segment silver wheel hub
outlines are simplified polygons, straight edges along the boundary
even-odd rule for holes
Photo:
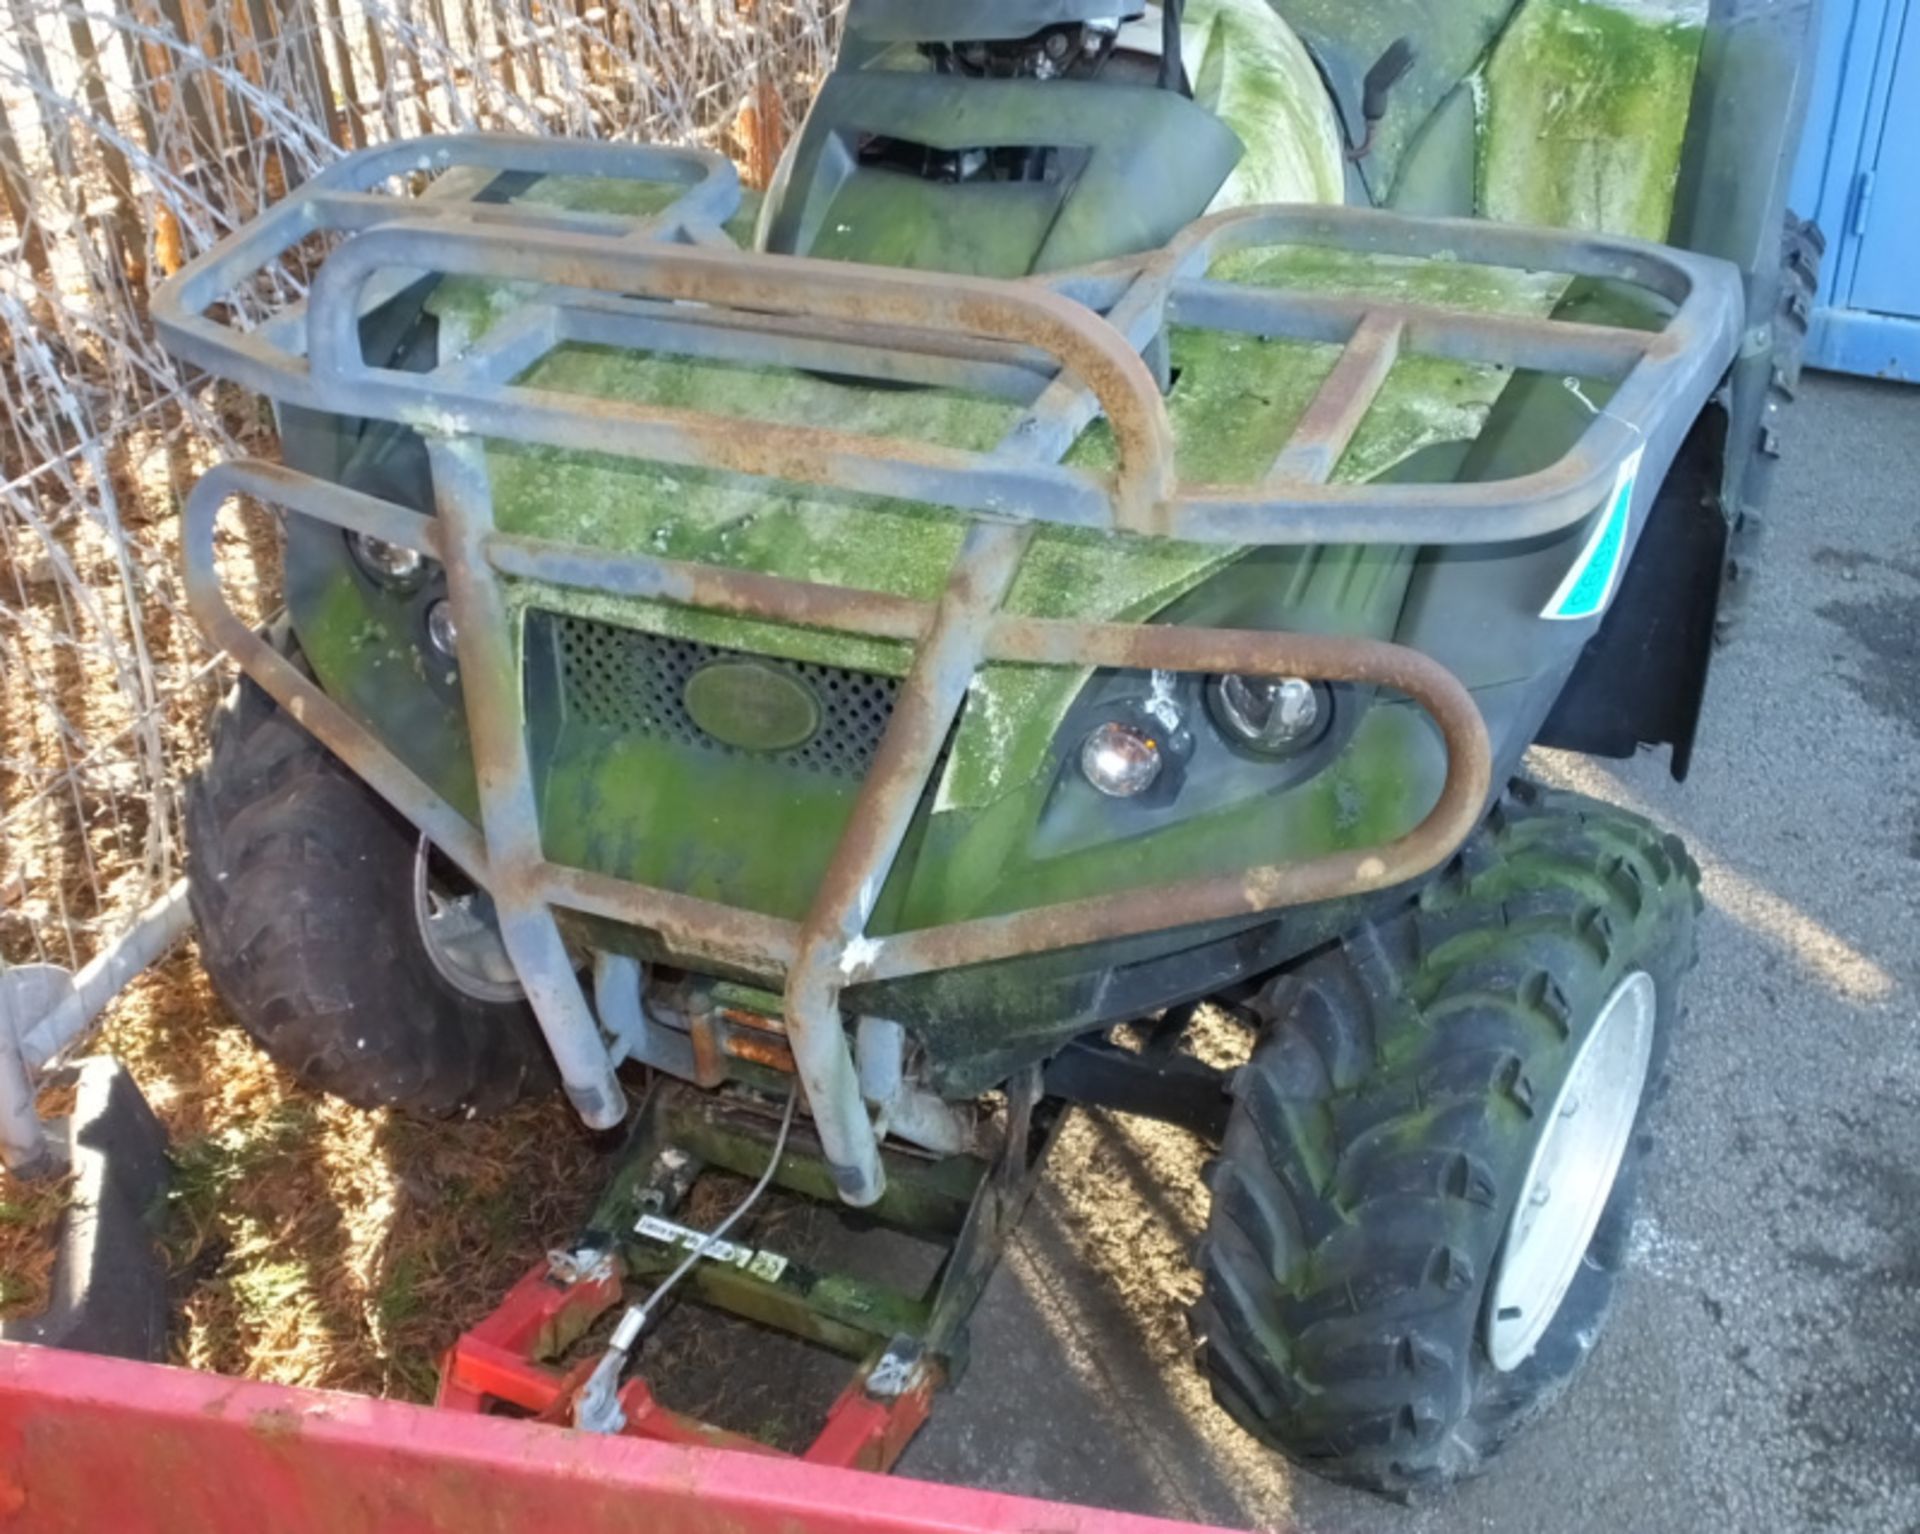
[[[1534,1150],[1493,1271],[1488,1300],[1487,1349],[1493,1365],[1502,1372],[1516,1368],[1532,1354],[1557,1313],[1579,1269],[1615,1183],[1630,1139],[1649,1070],[1657,1016],[1657,988],[1648,973],[1638,970],[1621,981],[1609,995],[1547,1113],[1544,1130]]]
[[[413,902],[416,921],[427,957],[440,977],[462,994],[484,1002],[511,1003],[524,1000],[525,993],[502,940],[490,896],[474,887],[456,888],[435,872],[432,845],[423,837],[418,844],[413,871]]]

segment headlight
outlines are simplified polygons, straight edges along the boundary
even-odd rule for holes
[[[1324,686],[1296,677],[1259,677],[1229,673],[1212,679],[1208,687],[1209,710],[1222,733],[1233,744],[1264,755],[1281,756],[1293,754],[1316,741],[1326,729],[1331,716],[1331,698]]]
[[[348,540],[350,549],[361,569],[379,584],[391,590],[405,592],[416,589],[424,578],[428,563],[427,557],[416,550],[358,533],[349,533]]]
[[[1146,791],[1159,777],[1163,763],[1159,742],[1146,731],[1132,725],[1111,721],[1099,725],[1087,736],[1081,748],[1080,765],[1085,778],[1099,792],[1113,798],[1132,798]]]
[[[449,659],[457,659],[457,632],[450,602],[444,598],[431,603],[426,615],[426,627],[429,639],[436,650]]]

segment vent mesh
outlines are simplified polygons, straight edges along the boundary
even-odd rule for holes
[[[866,776],[893,709],[900,683],[895,678],[767,657],[751,657],[803,681],[819,702],[822,725],[813,737],[801,746],[778,752],[748,752],[713,739],[694,722],[683,702],[687,680],[704,665],[718,659],[742,658],[740,653],[695,642],[661,636],[568,615],[541,614],[542,623],[551,629],[567,717],[621,735],[662,737],[720,754],[759,756],[823,774],[856,779]]]

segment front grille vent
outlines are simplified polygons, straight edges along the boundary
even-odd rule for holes
[[[689,677],[712,660],[745,658],[742,653],[682,639],[669,638],[570,615],[540,614],[538,626],[550,629],[567,718],[625,736],[660,737],[723,755],[753,756],[836,777],[857,779],[865,777],[894,707],[900,681],[890,677],[767,657],[751,657],[781,670],[805,684],[818,700],[821,724],[811,739],[793,749],[753,753],[712,738],[689,715],[683,698]]]

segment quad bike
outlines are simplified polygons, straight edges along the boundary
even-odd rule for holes
[[[286,461],[214,469],[185,510],[194,608],[244,670],[188,796],[192,893],[206,968],[235,1017],[306,1082],[364,1105],[484,1112],[557,1079],[591,1127],[628,1119],[623,1061],[717,1091],[736,1121],[796,1080],[821,1188],[883,1212],[953,1158],[999,1163],[992,1217],[954,1216],[973,1242],[929,1335],[948,1352],[1062,1102],[1092,1102],[1181,1122],[1218,1143],[1195,1326],[1217,1398],[1250,1431],[1330,1477],[1402,1492],[1470,1473],[1556,1391],[1591,1348],[1621,1263],[1645,1124],[1694,952],[1698,874],[1680,842],[1630,813],[1516,777],[1534,743],[1618,757],[1664,743],[1684,776],[1726,598],[1744,589],[1782,401],[1791,392],[1820,241],[1782,205],[1802,104],[1810,8],[1745,0],[1198,0],[1145,11],[1140,0],[853,1],[839,61],[757,210],[718,156],[690,150],[467,135],[375,149],[338,164],[171,280],[154,315],[178,355],[276,401]],[[287,621],[259,636],[223,601],[213,556],[215,516],[238,497],[283,514]],[[305,302],[243,328],[260,268],[324,246]],[[1213,1070],[1178,1041],[1207,1000],[1254,1033],[1245,1065]]]

